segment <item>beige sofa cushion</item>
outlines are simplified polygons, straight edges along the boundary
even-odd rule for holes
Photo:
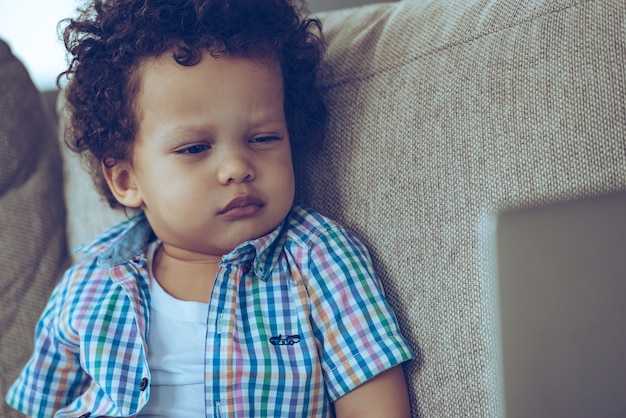
[[[415,415],[426,417],[501,417],[494,317],[492,266],[489,232],[496,214],[504,210],[626,189],[626,3],[622,0],[505,0],[489,1],[410,0],[323,15],[329,55],[321,78],[332,116],[322,153],[303,167],[311,180],[300,192],[310,204],[349,226],[369,244],[404,331],[419,354],[419,360],[408,367]]]
[[[53,121],[22,64],[14,57],[6,44],[0,40],[0,348],[0,393],[3,400],[7,390],[32,352],[34,328],[49,295],[69,261],[65,237],[65,214],[62,190],[61,161]],[[19,416],[2,401],[0,409],[0,417]]]
[[[504,210],[626,189],[626,136],[624,31],[626,6],[623,0],[513,0],[455,2],[447,0],[408,0],[322,14],[329,47],[321,78],[331,115],[325,142],[318,155],[295,164],[307,180],[299,185],[299,196],[348,227],[368,243],[403,329],[420,358],[407,367],[414,417],[500,416],[497,356],[489,232],[496,214]],[[95,210],[82,188],[67,187],[72,246],[101,230],[117,216],[102,208]],[[74,184],[76,170],[66,181]],[[78,217],[88,215],[89,223]]]

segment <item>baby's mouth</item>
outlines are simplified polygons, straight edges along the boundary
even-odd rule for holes
[[[217,214],[233,219],[238,219],[250,216],[253,216],[259,212],[264,205],[263,201],[259,198],[253,195],[242,195],[234,198],[222,209]]]

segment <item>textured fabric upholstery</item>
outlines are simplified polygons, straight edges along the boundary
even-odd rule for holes
[[[64,195],[67,203],[66,207],[68,220],[67,225],[67,234],[70,250],[75,249],[93,238],[102,231],[127,217],[132,211],[127,214],[119,210],[112,210],[104,198],[99,195],[90,176],[86,172],[86,166],[67,146],[62,145],[62,154],[64,161],[63,169],[64,175]],[[59,141],[64,145],[65,129],[69,115],[64,107],[64,99],[61,93],[57,105],[57,112],[60,116],[59,133]],[[71,253],[75,260],[77,254]]]
[[[501,416],[496,345],[490,231],[498,212],[626,189],[626,3],[622,0],[513,0],[483,1],[410,0],[323,15],[329,51],[321,79],[332,115],[322,153],[304,167],[309,182],[300,186],[305,201],[350,227],[368,243],[402,326],[419,355],[419,360],[408,367],[414,414],[426,417]]]
[[[0,40],[0,391],[2,398],[32,352],[34,328],[46,301],[63,270],[67,267],[68,255],[65,236],[65,213],[62,186],[61,160],[53,121],[36,89],[22,64],[14,57],[6,44]],[[2,401],[0,416],[5,417],[19,416]]]
[[[302,179],[298,192],[303,200],[346,225],[368,244],[403,329],[420,358],[407,366],[414,417],[501,416],[499,394],[492,251],[489,244],[494,220],[501,211],[626,190],[626,31],[626,4],[621,0],[501,0],[491,1],[407,0],[321,14],[328,43],[327,55],[320,79],[331,115],[325,140],[317,154],[295,163]],[[112,212],[89,191],[92,185],[73,158],[66,158],[66,196],[69,213],[69,242],[74,247],[124,215]]]

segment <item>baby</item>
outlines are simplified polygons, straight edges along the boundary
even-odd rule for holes
[[[364,245],[340,226],[302,204],[294,203],[295,180],[292,155],[309,147],[322,134],[326,111],[314,80],[323,48],[319,21],[304,17],[302,5],[286,0],[96,0],[65,27],[65,42],[73,58],[68,72],[67,99],[71,113],[70,146],[90,160],[95,183],[113,207],[135,209],[137,213],[83,247],[84,257],[68,270],[54,292],[36,329],[35,353],[6,397],[9,404],[31,416],[252,417],[287,416],[314,417],[409,417],[409,402],[402,364],[414,356],[399,330]]]

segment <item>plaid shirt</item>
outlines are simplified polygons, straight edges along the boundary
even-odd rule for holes
[[[382,371],[412,358],[411,349],[400,334],[395,317],[386,301],[365,246],[345,230],[305,206],[295,205],[286,220],[270,234],[242,244],[222,259],[209,304],[207,319],[205,389],[207,416],[224,417],[296,416],[332,416],[332,402]],[[36,329],[35,353],[7,395],[9,404],[31,416],[132,416],[139,413],[150,395],[150,372],[146,359],[150,314],[149,278],[145,253],[146,244],[155,238],[145,216],[141,214],[110,229],[85,248],[87,257],[68,270],[53,293]]]

